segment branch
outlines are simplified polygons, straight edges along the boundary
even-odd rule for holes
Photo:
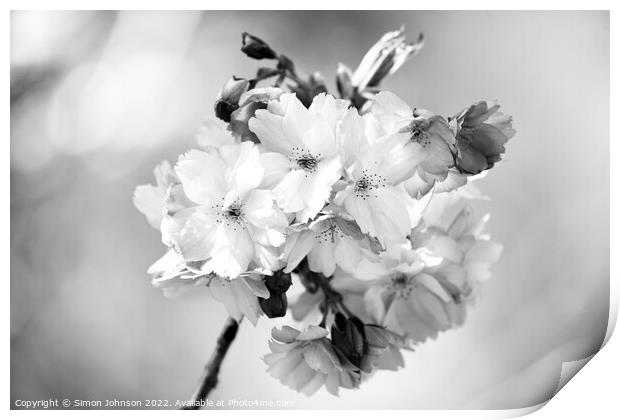
[[[209,361],[205,366],[203,374],[198,388],[192,397],[194,404],[185,406],[183,409],[192,410],[197,410],[201,408],[203,403],[211,391],[217,386],[219,370],[229,348],[236,336],[239,325],[237,321],[229,317],[224,326],[216,343],[216,347]]]

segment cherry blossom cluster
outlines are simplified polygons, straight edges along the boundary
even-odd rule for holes
[[[159,232],[168,252],[148,269],[153,285],[171,296],[198,286],[207,287],[215,299],[223,303],[231,317],[256,323],[261,315],[297,324],[273,329],[268,353],[264,358],[269,373],[284,384],[309,396],[323,386],[334,395],[342,388],[355,389],[378,369],[397,369],[404,366],[403,351],[410,351],[438,333],[461,325],[480,285],[491,276],[489,270],[499,257],[502,248],[483,232],[489,215],[476,216],[470,200],[484,198],[472,182],[488,173],[501,159],[507,142],[514,134],[510,117],[499,112],[499,105],[480,101],[448,117],[409,105],[393,93],[379,89],[381,81],[422,49],[423,39],[407,44],[402,30],[387,33],[370,49],[354,72],[340,64],[337,73],[337,96],[330,94],[320,74],[299,75],[291,59],[274,51],[265,41],[244,33],[242,51],[250,57],[275,64],[259,68],[254,79],[231,78],[223,87],[214,105],[215,118],[207,119],[197,134],[197,147],[182,154],[174,164],[163,162],[155,169],[156,185],[137,186],[133,202]]]

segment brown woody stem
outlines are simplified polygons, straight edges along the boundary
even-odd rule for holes
[[[209,361],[205,366],[203,374],[198,388],[193,395],[193,404],[183,408],[191,411],[200,409],[210,393],[217,385],[220,368],[230,346],[234,340],[238,331],[239,323],[233,319],[229,317],[226,322],[217,340],[215,349]]]

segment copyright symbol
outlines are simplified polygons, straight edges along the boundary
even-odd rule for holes
[[[71,401],[68,399],[64,399],[62,402],[63,407],[70,407],[71,405]]]

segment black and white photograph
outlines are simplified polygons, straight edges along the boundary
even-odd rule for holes
[[[10,292],[9,410],[491,410],[514,416],[542,409],[601,350],[611,335],[617,314],[610,273],[610,126],[610,10],[22,10],[17,6],[10,13],[10,181]]]

